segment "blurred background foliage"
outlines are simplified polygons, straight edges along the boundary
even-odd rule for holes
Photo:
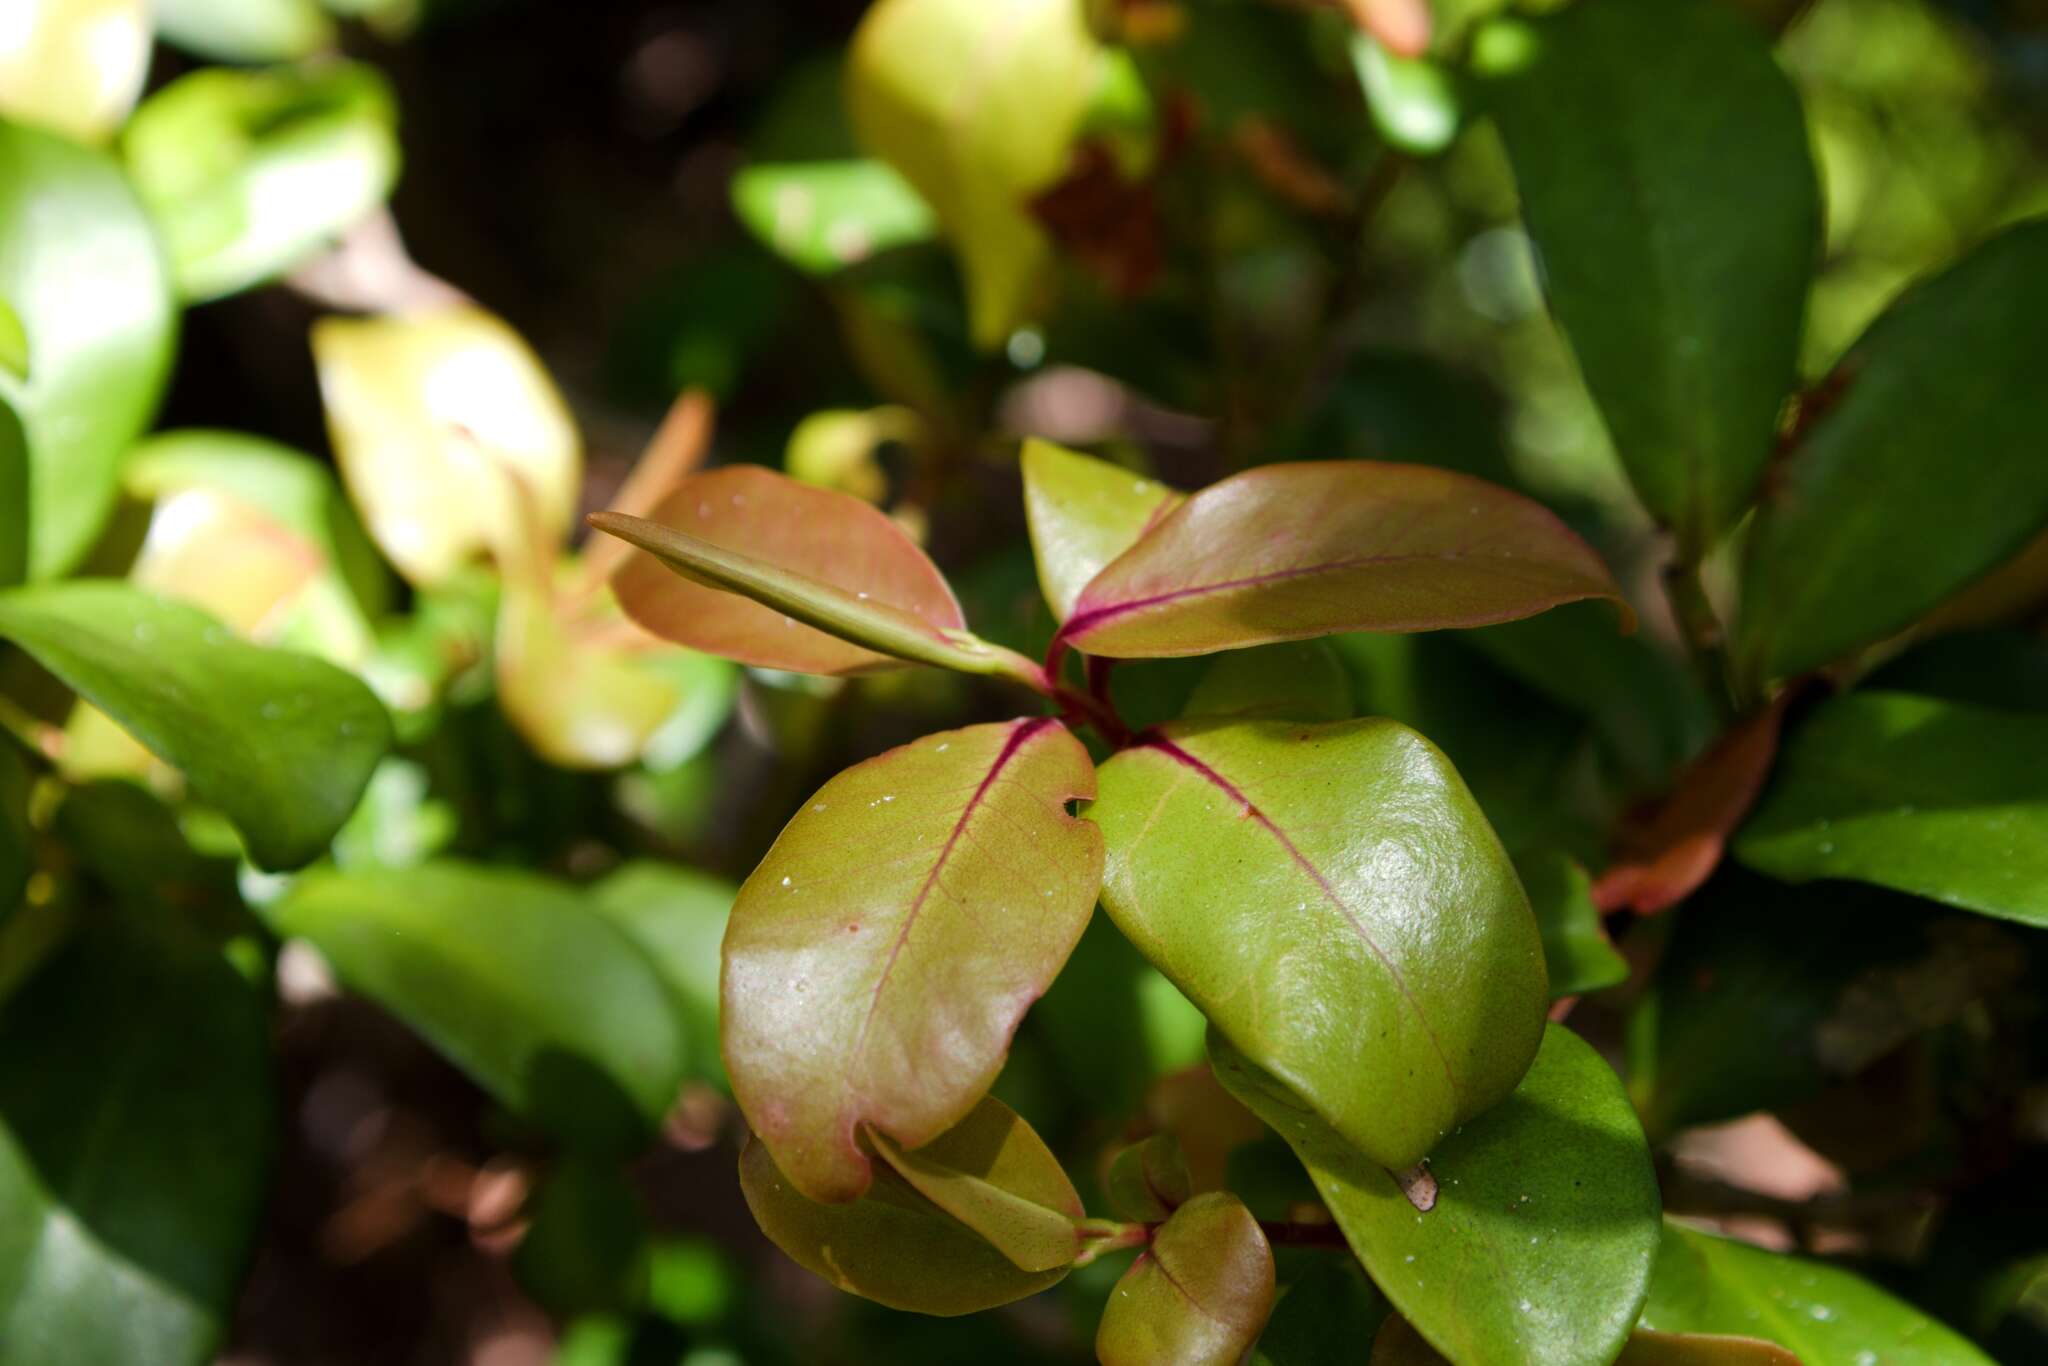
[[[1022,533],[1014,439],[1027,431],[1091,449],[1186,488],[1261,460],[1368,456],[1441,462],[1532,491],[1562,510],[1642,590],[1663,556],[1548,311],[1498,135],[1446,64],[1402,62],[1355,35],[1334,9],[1228,0],[1100,0],[1092,17],[1125,40],[1092,74],[996,120],[1004,138],[1036,118],[1049,145],[977,163],[1032,190],[995,259],[948,248],[977,191],[871,160],[891,115],[847,113],[848,51],[861,0],[158,0],[153,47],[141,4],[11,0],[0,20],[0,114],[112,149],[156,225],[184,322],[150,441],[93,457],[119,470],[119,505],[46,556],[193,600],[250,638],[311,650],[372,680],[400,733],[321,871],[292,886],[240,862],[235,832],[119,730],[10,655],[16,733],[57,736],[78,893],[42,881],[0,933],[0,989],[52,991],[71,900],[102,893],[185,906],[215,939],[251,949],[284,1004],[271,1025],[281,1129],[253,1269],[225,1326],[225,1361],[330,1363],[1083,1361],[1116,1264],[1086,1267],[1050,1294],[968,1322],[914,1319],[836,1294],[768,1249],[740,1203],[714,1030],[717,939],[731,891],[802,796],[846,762],[1006,706],[977,683],[923,671],[843,683],[741,670],[635,637],[572,544],[580,512],[615,505],[636,462],[696,459],[709,410],[669,410],[684,389],[716,402],[715,460],[762,462],[880,503],[927,541],[983,635],[1035,652],[1050,633]],[[2013,220],[2048,211],[2048,7],[2036,0],[1728,0],[1772,28],[1802,94],[1826,196],[1826,247],[1801,364],[1814,383],[1903,286]],[[1361,708],[1411,721],[1451,753],[1534,886],[1572,897],[1630,801],[1657,790],[1715,726],[1653,618],[1641,649],[1573,610],[1542,629],[1341,641]],[[999,1088],[1085,1177],[1107,1142],[1209,1100],[1161,1077],[1201,1060],[1200,1019],[1100,922],[1023,1032]],[[1958,1181],[1984,1217],[1946,1224],[1927,1272],[1903,1270],[1901,1224],[1855,1225],[1873,1273],[2010,1353],[2044,1350],[2038,1210]],[[628,1165],[541,1137],[633,1099],[578,1072],[546,1091],[534,1062],[564,1029],[603,1059],[632,1010],[536,1031],[643,987],[672,1002],[681,1037],[659,1066],[686,1083],[655,1144]],[[1658,1072],[1658,1051],[1712,1055],[1750,1027],[1675,989],[1631,1084],[1667,1129],[1781,1105],[1790,1128],[1840,1162],[1821,1077]],[[1959,1010],[1858,1091],[1892,1087],[1929,1111],[1913,1161],[1969,1167],[1914,1068],[1942,1049],[1995,1069],[1984,1019]],[[1814,994],[1733,932],[1734,913],[1678,931],[1671,955],[1746,984],[1737,1003]],[[517,905],[519,982],[463,960],[461,905],[478,897]],[[447,944],[428,980],[358,927],[400,903]],[[1193,675],[1162,664],[1119,672],[1120,703],[1132,720],[1171,715]],[[118,407],[172,363],[161,316],[128,330],[130,378],[82,403]],[[0,208],[26,216],[44,146],[16,130],[0,139]],[[1435,53],[1461,58],[1490,0],[1440,0]],[[1282,1210],[1300,1178],[1255,1145],[1231,1161]],[[424,394],[416,378],[454,353],[484,357],[463,392]],[[465,430],[523,471],[480,496]],[[34,353],[11,389],[34,431],[49,384]],[[1589,1032],[1620,1048],[1626,1002],[1588,1007]],[[1527,663],[1533,651],[1585,660],[1581,681]],[[2038,958],[2002,942],[1958,947],[1963,960]],[[6,230],[0,279],[20,279],[23,234]],[[1017,252],[1044,254],[1051,284],[1014,275]],[[430,858],[465,859],[436,886],[415,873]],[[1619,975],[1595,942],[1588,985]],[[2019,1095],[2039,1143],[2039,1083]],[[43,1006],[12,995],[16,1027]]]

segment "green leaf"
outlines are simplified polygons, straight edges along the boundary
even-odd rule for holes
[[[812,1202],[778,1170],[765,1144],[750,1137],[740,1157],[740,1180],[747,1203],[762,1231],[791,1258],[839,1288],[895,1308],[946,1316],[972,1313],[1029,1296],[1060,1281],[1067,1267],[1026,1273],[974,1231],[925,1198],[887,1164],[878,1167],[864,1197],[850,1204]],[[1003,1189],[1023,1201],[1080,1214],[1079,1198],[1057,1160],[1025,1123],[995,1099],[983,1098],[968,1117],[978,1131],[1004,1130],[1000,1176]]]
[[[1068,1186],[1058,1189],[1059,1200],[1049,1203],[1041,1192],[1026,1195],[1045,1160],[1045,1145],[1015,1114],[997,1104],[981,1104],[950,1129],[919,1149],[907,1150],[872,1128],[866,1135],[891,1169],[933,1204],[981,1236],[1024,1272],[1043,1272],[1072,1265],[1083,1247],[1077,1223],[1083,1216],[1083,1206]]]
[[[1361,31],[1350,38],[1351,57],[1376,128],[1389,146],[1412,156],[1431,157],[1446,151],[1458,135],[1461,118],[1459,93],[1448,71],[1427,56],[1399,57],[1369,35]]]
[[[859,1138],[863,1124],[915,1149],[962,1120],[995,1079],[1024,1010],[1056,977],[1092,913],[1101,877],[1102,843],[1096,829],[1067,815],[1064,803],[1094,796],[1096,779],[1085,749],[1058,722],[1040,718],[934,734],[855,766],[832,779],[803,806],[741,889],[725,940],[722,1042],[734,1090],[755,1132],[796,1187],[817,1200],[853,1200],[867,1187],[871,1164]]]
[[[1370,1342],[1388,1311],[1386,1301],[1351,1259],[1322,1258],[1312,1269],[1284,1289],[1251,1360],[1251,1366],[1324,1366],[1356,1355],[1359,1344]]]
[[[510,1108],[580,1147],[612,1153],[631,1152],[660,1125],[684,1075],[682,1051],[670,998],[651,962],[571,886],[529,874],[446,861],[409,869],[309,872],[264,913],[279,935],[307,938],[326,957],[342,983],[392,1011]]]
[[[32,358],[28,335],[19,315],[5,299],[0,299],[0,370],[20,382],[29,379]]]
[[[150,0],[9,0],[7,44],[0,52],[0,116],[46,127],[82,142],[98,143],[125,118],[144,86],[151,52]]]
[[[241,831],[253,861],[266,868],[294,867],[319,856],[350,813],[391,740],[389,719],[374,695],[357,678],[311,657],[245,644],[203,612],[116,583],[84,580],[0,592],[0,632],[169,764],[182,770],[197,796],[225,812]]]
[[[502,320],[470,304],[365,318],[322,317],[312,328],[311,339],[332,446],[351,498],[378,547],[406,579],[422,589],[444,585],[481,551],[517,563],[539,537],[556,537],[568,531],[581,494],[583,467],[581,439],[565,401],[530,346]]]
[[[1386,1167],[1406,1168],[1432,1149],[1455,1125],[1488,1109],[1514,1089],[1538,1046],[1546,1001],[1540,935],[1511,864],[1452,767],[1426,740],[1394,722],[1373,719],[1324,725],[1195,722],[1170,725],[1104,763],[1090,819],[1102,828],[1108,852],[1102,903],[1127,938],[1240,1049],[1284,1080],[1349,1141]]]
[[[2048,711],[2048,639],[2018,629],[1967,631],[1923,643],[1864,680],[1861,686],[1872,690],[1914,694],[1984,707],[2037,712]]]
[[[1428,1167],[1436,1192],[1433,1208],[1420,1212],[1393,1177],[1358,1152],[1277,1081],[1211,1033],[1212,1058],[1221,1081],[1293,1145],[1365,1268],[1398,1310],[1458,1366],[1603,1366],[1617,1355],[1648,1292],[1658,1236],[1659,1196],[1648,1148],[1619,1081],[1598,1054],[1562,1026],[1550,1025],[1535,1062],[1512,1097],[1467,1123],[1432,1151]]]
[[[1040,585],[1057,619],[1065,621],[1082,589],[1107,565],[1132,546],[1148,528],[1185,498],[1177,491],[1121,467],[1035,438],[1024,441],[1020,459],[1028,524]]]
[[[1639,1331],[1632,1333],[1614,1366],[1802,1366],[1798,1359],[1776,1345],[1753,1338],[1719,1335],[1680,1335]],[[1397,1316],[1391,1316],[1382,1326],[1372,1346],[1371,1366],[1443,1366],[1445,1360],[1411,1325]]]
[[[198,56],[215,61],[250,63],[293,61],[312,56],[335,43],[335,28],[315,0],[153,0],[154,20],[159,37]]]
[[[1104,1179],[1105,1196],[1124,1219],[1145,1222],[1161,1222],[1192,1197],[1192,1180],[1177,1139],[1170,1133],[1158,1133],[1117,1151]]]
[[[731,191],[735,213],[755,237],[797,268],[814,275],[827,276],[870,255],[930,239],[936,230],[931,210],[905,180],[885,162],[869,159],[752,164],[734,175]]]
[[[1991,1366],[1990,1359],[1954,1331],[1846,1271],[1819,1262],[1782,1256],[1665,1221],[1655,1276],[1641,1326],[1662,1333],[1727,1334],[1765,1339],[1791,1350],[1805,1366]]]
[[[1183,719],[1279,719],[1314,722],[1346,720],[1353,716],[1351,679],[1334,647],[1324,640],[1285,642],[1226,653],[1209,665],[1180,713]]]
[[[1549,298],[1641,498],[1696,557],[1742,515],[1773,450],[1781,404],[1794,386],[1805,303],[1821,244],[1819,192],[1799,100],[1760,27],[1713,0],[1644,0],[1575,6],[1537,20],[1506,19],[1479,33],[1475,49],[1521,194],[1525,222],[1539,252]]]
[[[1085,586],[1062,630],[1062,638],[1088,653],[1119,657],[1179,656],[1355,630],[1412,631],[1479,626],[1524,617],[1573,600],[1604,597],[1620,602],[1619,591],[1594,552],[1541,505],[1480,480],[1430,467],[1355,461],[1264,466],[1235,476],[1189,497]]]
[[[1809,716],[1787,744],[1764,802],[1739,835],[1735,854],[1746,865],[1784,881],[1799,883],[1826,878],[1864,881],[2025,924],[2048,925],[2048,773],[2040,761],[2048,752],[2048,717],[1993,710],[1898,693],[1858,692],[1832,699]]]
[[[1051,255],[1050,242],[1026,209],[1029,199],[1065,174],[1071,143],[1092,98],[1102,57],[1076,0],[883,0],[869,9],[853,39],[847,75],[847,105],[862,144],[894,167],[929,204],[962,261],[976,345],[991,350],[1032,316]]]
[[[585,1313],[628,1312],[639,1308],[650,1278],[647,1216],[624,1168],[616,1161],[572,1153],[561,1157],[547,1172],[523,1212],[532,1222],[515,1255],[514,1268],[521,1283],[547,1311],[565,1320]]]
[[[1590,897],[1591,883],[1586,871],[1568,856],[1553,850],[1545,850],[1519,856],[1515,864],[1541,930],[1552,1000],[1572,997],[1614,985],[1628,978],[1628,965],[1608,938],[1599,912]]]
[[[0,373],[0,396],[15,407],[29,433],[31,578],[51,578],[71,569],[95,541],[115,501],[122,457],[150,420],[169,373],[175,340],[175,315],[169,274],[147,215],[112,159],[45,133],[0,121],[0,296],[11,304],[26,332],[34,367],[25,381]]]
[[[4,397],[0,397],[0,588],[16,585],[26,578],[29,566],[30,544],[31,459],[25,430],[13,407]]]
[[[967,633],[957,602],[940,571],[887,515],[852,495],[808,485],[763,467],[734,465],[690,477],[646,519],[611,513],[592,514],[590,524],[647,552],[628,561],[613,582],[626,614],[650,632],[689,647],[761,667],[825,675],[869,671],[903,660],[974,673],[1033,671],[1036,666]]]
[[[26,885],[36,865],[35,831],[30,820],[29,807],[34,779],[25,756],[12,739],[0,740],[0,928],[4,926],[21,902]]]
[[[1743,608],[1734,637],[1738,661],[1754,679],[1785,677],[1822,665],[1912,624],[1950,595],[2015,556],[2048,521],[2048,463],[2040,458],[2039,433],[2048,423],[2048,393],[2032,360],[2048,349],[2048,219],[2009,228],[1901,298],[1851,349],[1837,372],[1845,389],[1814,425],[1759,508],[1743,567]]]
[[[365,64],[338,61],[306,67],[248,71],[209,67],[176,80],[146,100],[123,132],[123,151],[137,189],[163,234],[182,296],[198,302],[234,292],[291,270],[384,202],[398,174],[395,98],[380,73]]]
[[[1150,1245],[1119,1281],[1103,1313],[1095,1344],[1101,1366],[1151,1366],[1162,1361],[1194,1366],[1234,1366],[1244,1359],[1266,1323],[1276,1297],[1273,1255],[1262,1229],[1241,1201],[1227,1192],[1210,1192],[1191,1199],[1153,1233]]]
[[[10,1362],[211,1362],[224,1334],[260,1221],[277,1122],[270,1082],[269,1029],[262,994],[210,947],[185,940],[157,916],[141,911],[122,921],[93,912],[77,935],[10,999],[0,1018],[0,1341]]]
[[[675,998],[690,1074],[724,1085],[724,1071],[718,1048],[720,949],[737,888],[720,878],[678,865],[641,860],[626,863],[590,888],[591,907],[610,921],[645,953]]]

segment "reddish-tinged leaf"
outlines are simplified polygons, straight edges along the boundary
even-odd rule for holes
[[[1158,1079],[1147,1091],[1143,1106],[1145,1120],[1160,1133],[1172,1136],[1177,1142],[1195,1193],[1223,1189],[1230,1152],[1265,1136],[1266,1125],[1223,1087],[1208,1064],[1202,1063]]]
[[[1157,1133],[1116,1153],[1103,1180],[1105,1195],[1122,1217],[1147,1223],[1166,1220],[1175,1209],[1189,1200],[1193,1192],[1191,1175],[1177,1139],[1172,1133]]]
[[[1096,777],[1084,747],[1055,720],[1039,719],[977,726],[927,737],[851,768],[827,783],[792,820],[739,894],[725,942],[722,1044],[734,1091],[756,1132],[793,1183],[813,1199],[844,1202],[867,1190],[871,1165],[859,1136],[863,1124],[915,1149],[960,1121],[993,1083],[1022,1014],[1056,976],[1088,920],[1100,885],[1103,847],[1096,828],[1067,814],[1065,802],[1093,797]]]
[[[1789,689],[1772,704],[1729,730],[1682,772],[1671,794],[1624,836],[1617,859],[1592,887],[1593,903],[1604,913],[1626,908],[1645,915],[1659,913],[1680,902],[1706,882],[1722,859],[1728,840],[1755,803],[1777,753],[1784,711],[1793,693]]]
[[[1620,592],[1595,553],[1551,513],[1535,502],[1470,476],[1423,466],[1351,461],[1266,466],[1232,477],[1189,498],[1085,586],[1061,632],[1066,642],[1091,654],[1119,657],[1182,656],[1354,630],[1409,631],[1482,626],[1526,617],[1570,601],[1605,597],[1621,603]]]
[[[688,477],[656,508],[650,520],[717,549],[738,553],[800,580],[823,585],[858,604],[928,627],[935,646],[943,644],[943,633],[965,628],[960,609],[940,571],[895,523],[873,506],[844,493],[804,484],[762,466],[729,466]],[[800,622],[785,612],[725,589],[687,579],[649,553],[634,556],[613,580],[627,615],[655,634],[700,650],[762,667],[821,674],[843,674],[895,666],[896,659]]]
[[[864,1197],[851,1203],[820,1203],[807,1198],[779,1171],[764,1144],[750,1138],[740,1157],[741,1187],[751,1211],[766,1235],[798,1263],[844,1290],[895,1308],[941,1316],[976,1312],[1028,1296],[1055,1284],[1067,1273],[1065,1264],[1040,1272],[1024,1272],[977,1231],[939,1207],[885,1163]],[[933,1141],[925,1151],[954,1168],[977,1168],[990,1185],[1022,1204],[1079,1215],[1081,1203],[1058,1161],[1023,1121],[999,1102],[985,1097],[957,1129]]]
[[[1151,1366],[1169,1362],[1181,1366],[1232,1366],[1243,1359],[1265,1325],[1275,1300],[1275,1270],[1271,1248],[1256,1219],[1237,1197],[1222,1191],[1195,1196],[1156,1231],[1147,1252],[1141,1254],[1114,1289],[1101,1319],[1095,1346],[1102,1366]]]

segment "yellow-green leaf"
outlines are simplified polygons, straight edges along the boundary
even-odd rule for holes
[[[868,1130],[869,1140],[895,1173],[935,1205],[980,1235],[1024,1272],[1043,1272],[1071,1265],[1082,1249],[1078,1223],[1084,1212],[1078,1197],[1066,1186],[1057,1204],[1019,1192],[1029,1188],[1034,1174],[1043,1170],[1045,1146],[1023,1122],[998,1103],[984,1102],[950,1130],[920,1148],[907,1150],[879,1131]]]
[[[1170,1362],[1180,1366],[1234,1366],[1243,1360],[1267,1321],[1275,1300],[1275,1271],[1272,1250],[1256,1219],[1236,1195],[1215,1191],[1192,1198],[1153,1233],[1151,1244],[1116,1285],[1104,1310],[1095,1344],[1101,1366],[1149,1366]]]
[[[7,0],[6,28],[0,46],[0,115],[40,125],[85,142],[98,142],[119,126],[141,93],[149,63],[152,38],[149,0]]]
[[[1130,548],[1153,523],[1185,498],[1175,490],[1123,468],[1034,438],[1024,441],[1021,456],[1026,511],[1040,585],[1057,619],[1065,621],[1082,589],[1113,560]]]

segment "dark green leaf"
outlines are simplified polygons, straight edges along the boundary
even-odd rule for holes
[[[1102,842],[1095,828],[1068,815],[1065,802],[1094,795],[1095,775],[1084,747],[1056,721],[1038,718],[944,732],[895,749],[840,773],[806,803],[742,887],[726,937],[722,990],[724,1054],[736,1094],[755,1131],[791,1181],[815,1199],[852,1200],[866,1187],[871,1165],[859,1134],[864,1124],[917,1148],[962,1120],[994,1081],[1023,1013],[1054,979],[1091,916],[1102,874]]]
[[[1101,1366],[1150,1366],[1168,1361],[1188,1366],[1234,1366],[1244,1359],[1266,1322],[1276,1294],[1272,1251],[1257,1221],[1234,1195],[1212,1191],[1187,1202],[1153,1233],[1151,1243],[1116,1286],[1101,1319],[1095,1346]]]
[[[1765,1339],[1793,1351],[1805,1366],[1993,1366],[1989,1359],[1954,1331],[1849,1273],[1822,1263],[1782,1256],[1665,1221],[1655,1277],[1641,1326],[1662,1333],[1726,1334]]]
[[[1286,1081],[1351,1142],[1388,1167],[1412,1165],[1457,1123],[1489,1108],[1512,1090],[1537,1048],[1545,1002],[1540,936],[1512,866],[1448,761],[1421,737],[1387,720],[1326,724],[1180,722],[1114,757],[1100,769],[1101,794],[1087,814],[1102,827],[1108,851],[1102,902],[1125,935],[1240,1048]]]
[[[188,299],[203,300],[234,292],[290,270],[383,203],[397,176],[399,159],[394,98],[380,73],[366,65],[340,61],[256,71],[207,68],[182,77],[145,100],[123,132],[123,150],[138,192],[162,231],[180,291]]]
[[[740,1182],[751,1212],[767,1236],[798,1263],[844,1290],[896,1308],[947,1316],[976,1312],[1031,1295],[1060,1281],[1068,1270],[1064,1266],[1036,1273],[1023,1272],[979,1235],[928,1200],[886,1164],[878,1165],[865,1195],[855,1202],[826,1204],[809,1200],[777,1168],[765,1145],[750,1138],[740,1157]],[[994,1122],[1013,1131],[1011,1161],[1004,1166],[1006,1188],[1015,1196],[1049,1208],[1066,1208],[1079,1215],[1079,1199],[1057,1161],[1038,1137],[1001,1103],[985,1097],[975,1113],[990,1112]]]
[[[0,372],[0,396],[16,407],[28,431],[31,457],[29,575],[45,579],[72,569],[97,537],[115,500],[122,457],[151,419],[170,368],[176,330],[169,273],[146,213],[111,159],[52,135],[0,121],[0,295],[14,308],[26,332],[33,364],[26,382]]]
[[[261,993],[211,948],[176,937],[156,921],[154,905],[130,922],[93,919],[8,1004],[0,1019],[0,1356],[17,1362],[205,1363],[219,1346],[253,1244],[269,1170],[276,1116],[269,1081],[269,1030]]]
[[[569,1153],[550,1167],[524,1211],[532,1222],[516,1253],[514,1267],[523,1286],[550,1312],[566,1320],[585,1313],[628,1312],[638,1307],[647,1289],[649,1265],[646,1214],[625,1170],[615,1161]]]
[[[205,613],[116,583],[83,580],[0,592],[0,632],[186,776],[197,796],[222,810],[238,825],[253,861],[266,868],[293,867],[319,856],[352,810],[391,739],[384,707],[360,680],[320,660],[242,643]]]
[[[2009,229],[1910,292],[1870,328],[1845,357],[1838,374],[1845,390],[1815,424],[1758,510],[1743,568],[1743,609],[1735,632],[1738,661],[1754,679],[1787,677],[1829,662],[1910,625],[1947,597],[2015,555],[2048,521],[2048,462],[2040,458],[2039,433],[2048,423],[2048,391],[2033,360],[2048,350],[2048,220]]]
[[[676,1000],[684,1050],[692,1075],[724,1085],[724,1070],[718,1047],[718,1014],[720,949],[737,888],[726,881],[683,866],[637,860],[623,866],[590,888],[592,908],[608,919],[646,954]]]
[[[1865,680],[1863,686],[1874,690],[1917,694],[1970,705],[2025,711],[2048,711],[2048,638],[2017,630],[1982,630],[1941,637],[1918,646]]]
[[[1199,1011],[1131,947],[1106,916],[1093,916],[1072,954],[1031,1015],[1033,1028],[1077,1093],[1088,1096],[1104,1113],[1121,1114],[1133,1111],[1154,1079],[1201,1062],[1205,1022]]]
[[[1590,897],[1591,882],[1584,869],[1569,857],[1552,849],[1519,856],[1515,863],[1541,929],[1552,1000],[1575,996],[1619,983],[1627,978],[1628,966],[1606,934],[1601,917]]]
[[[731,190],[735,213],[756,238],[799,269],[815,275],[829,275],[872,254],[931,238],[936,230],[931,209],[888,164],[867,158],[825,161],[754,164],[734,175]]]
[[[4,926],[19,904],[36,862],[35,833],[29,818],[29,805],[33,780],[26,757],[11,739],[0,740],[0,926]]]
[[[1512,1097],[1468,1122],[1432,1150],[1427,1169],[1435,1184],[1434,1206],[1420,1211],[1395,1178],[1344,1141],[1274,1077],[1260,1070],[1212,1032],[1211,1047],[1219,1078],[1292,1144],[1366,1269],[1400,1312],[1458,1366],[1512,1362],[1527,1366],[1603,1366],[1617,1355],[1647,1294],[1658,1235],[1659,1196],[1648,1148],[1619,1081],[1598,1054],[1562,1026],[1551,1025],[1535,1062]]]
[[[615,1153],[633,1150],[659,1125],[680,1088],[683,1062],[673,1006],[658,974],[643,954],[574,888],[535,875],[440,861],[411,869],[307,873],[265,913],[278,934],[307,938],[328,959],[342,983],[395,1013],[509,1107],[580,1146]]]
[[[1505,19],[1479,34],[1474,61],[1485,73],[1553,305],[1641,498],[1695,555],[1704,551],[1747,507],[1773,446],[1780,409],[1795,382],[1801,327],[1821,236],[1819,194],[1799,99],[1759,28],[1716,0],[1598,0],[1535,20]]]
[[[1824,878],[1860,880],[2026,924],[2048,924],[2048,719],[1898,693],[1858,692],[1831,700],[1807,718],[1787,745],[1766,798],[1737,838],[1736,853],[1745,865],[1797,884]]]
[[[1225,653],[1210,664],[1179,714],[1185,719],[1279,719],[1309,722],[1341,721],[1353,717],[1351,680],[1336,649],[1324,640],[1286,642]]]
[[[1369,1343],[1388,1311],[1385,1299],[1350,1259],[1326,1258],[1283,1291],[1252,1358],[1250,1366],[1324,1366],[1356,1358],[1360,1344]]]
[[[26,432],[12,405],[0,396],[0,588],[22,583],[28,575],[31,529],[30,483],[31,463]]]

